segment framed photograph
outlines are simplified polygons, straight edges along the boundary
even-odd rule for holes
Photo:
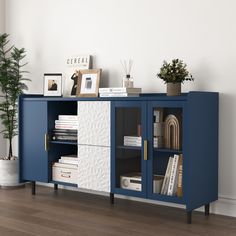
[[[62,74],[58,73],[45,73],[44,76],[44,96],[62,96]]]
[[[66,61],[65,76],[63,90],[63,96],[67,97],[71,97],[76,96],[77,86],[78,77],[78,73],[76,73],[80,70],[89,69],[91,69],[92,57],[89,55],[78,55],[76,56],[72,56],[67,58]]]
[[[102,70],[100,69],[90,69],[86,70],[79,70],[78,73],[78,78],[76,95],[79,97],[97,97],[98,95],[99,86],[100,78]]]

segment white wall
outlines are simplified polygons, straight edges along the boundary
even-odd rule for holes
[[[5,31],[5,0],[0,0],[0,34],[4,33]],[[1,134],[0,135],[0,157],[5,156],[6,154],[6,142],[3,138]],[[0,132],[3,128],[3,127],[0,121]]]
[[[236,6],[236,0],[200,0],[196,1],[182,0],[98,0],[50,0],[46,1],[38,0],[8,0],[6,4],[6,28],[17,46],[24,46],[27,50],[29,63],[27,68],[31,73],[32,82],[30,86],[30,93],[43,93],[43,72],[64,72],[66,56],[88,53],[94,56],[94,66],[104,68],[103,80],[108,81],[110,86],[121,86],[122,70],[119,59],[131,57],[134,61],[133,74],[136,86],[142,87],[144,92],[165,92],[165,85],[159,80],[155,76],[164,59],[180,58],[187,62],[188,67],[196,79],[193,83],[184,84],[184,91],[193,90],[220,91],[220,109],[219,188],[220,201],[214,205],[213,211],[236,216],[236,211],[232,204],[236,205],[236,126],[235,122],[236,118],[236,84],[235,79],[236,69],[236,16],[235,12]]]

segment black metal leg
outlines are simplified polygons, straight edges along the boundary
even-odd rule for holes
[[[113,204],[114,204],[114,194],[112,193],[110,193],[110,203]]]
[[[54,184],[54,190],[56,191],[58,188],[58,184]]]
[[[191,224],[192,222],[192,211],[187,211],[187,224]]]
[[[33,181],[30,183],[32,184],[31,188],[32,192],[32,195],[35,195],[36,189],[36,183],[37,182]]]
[[[210,212],[210,204],[206,204],[205,207],[205,216],[209,216]]]

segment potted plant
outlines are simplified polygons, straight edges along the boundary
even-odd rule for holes
[[[3,33],[0,37],[0,90],[1,88],[0,97],[0,119],[4,129],[0,131],[4,138],[8,140],[8,152],[7,156],[0,157],[0,186],[15,186],[19,185],[18,164],[18,158],[13,156],[13,148],[12,143],[13,139],[17,134],[17,130],[18,126],[17,121],[17,104],[18,96],[23,93],[23,90],[28,89],[24,81],[29,79],[22,78],[24,73],[26,72],[21,69],[26,65],[21,63],[25,56],[25,49],[23,48],[19,49],[14,46],[8,46],[9,44],[8,35]]]
[[[167,96],[176,96],[181,94],[181,83],[183,83],[185,81],[193,81],[194,79],[187,69],[187,65],[181,60],[177,59],[173,59],[171,62],[171,63],[164,61],[159,73],[157,75],[160,79],[164,80],[165,83],[167,83]]]

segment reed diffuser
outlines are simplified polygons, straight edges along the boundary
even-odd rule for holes
[[[128,61],[124,60],[122,61],[121,59],[121,64],[125,73],[125,74],[122,81],[122,86],[128,88],[133,88],[134,86],[133,76],[132,78],[131,75],[131,71],[133,63],[133,60],[129,59]]]

